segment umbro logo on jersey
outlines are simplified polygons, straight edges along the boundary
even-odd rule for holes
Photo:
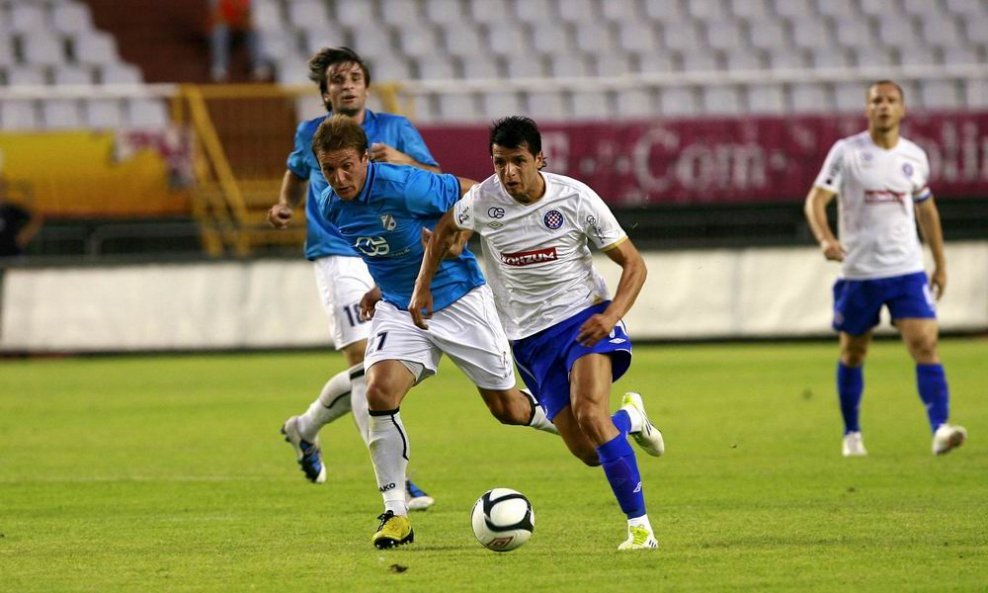
[[[395,219],[389,214],[383,214],[380,218],[382,225],[386,230],[391,231],[395,230],[397,223]]]
[[[504,253],[500,254],[500,261],[506,265],[519,267],[551,261],[554,261],[558,259],[555,246],[550,248],[514,253]]]
[[[613,338],[615,339],[610,339],[609,342],[613,344],[621,344],[626,342],[627,341],[623,338]]]

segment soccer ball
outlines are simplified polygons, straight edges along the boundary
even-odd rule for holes
[[[481,544],[493,551],[504,552],[516,549],[529,540],[534,529],[534,512],[528,499],[518,491],[507,488],[495,488],[483,494],[474,505],[472,512],[472,525],[475,536]]]

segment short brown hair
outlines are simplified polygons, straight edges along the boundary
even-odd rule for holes
[[[350,48],[343,46],[339,47],[325,47],[312,56],[308,64],[309,70],[308,78],[319,85],[321,93],[326,93],[328,88],[328,81],[326,75],[327,68],[334,65],[344,63],[354,63],[362,70],[366,86],[371,85],[371,76],[368,68],[360,56]]]
[[[898,91],[900,95],[900,98],[903,104],[905,103],[905,99],[904,92],[901,86],[892,80],[888,79],[884,79],[873,82],[866,91],[866,101],[870,95],[870,90],[876,86],[885,85],[890,85],[895,87]]]
[[[355,149],[359,154],[364,154],[368,148],[368,139],[362,127],[351,117],[341,114],[332,114],[325,118],[314,135],[312,143],[312,150],[316,154],[351,148]]]

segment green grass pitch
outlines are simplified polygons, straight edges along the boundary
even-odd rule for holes
[[[585,467],[570,457],[557,437],[495,422],[465,378],[446,361],[439,374],[413,390],[401,410],[412,441],[411,475],[438,500],[433,509],[412,516],[417,542],[398,550],[378,551],[369,544],[381,507],[367,453],[348,418],[328,427],[321,433],[330,473],[325,486],[306,483],[277,431],[284,418],[305,409],[328,376],[343,366],[340,355],[328,352],[23,360],[0,360],[0,592],[114,591],[465,592],[559,591],[594,592],[697,591],[986,591],[988,581],[988,340],[951,338],[940,346],[951,386],[953,420],[968,427],[971,439],[962,449],[940,458],[932,456],[925,414],[915,392],[913,366],[900,343],[881,340],[869,355],[862,418],[870,457],[846,460],[840,456],[841,425],[833,385],[836,343],[639,346],[631,372],[614,387],[614,405],[624,390],[639,389],[667,441],[665,458],[639,457],[649,515],[662,545],[657,552],[617,553],[625,524],[600,470]],[[530,497],[536,513],[536,533],[527,545],[506,555],[489,552],[476,543],[469,526],[470,507],[480,494],[494,486],[514,487]]]

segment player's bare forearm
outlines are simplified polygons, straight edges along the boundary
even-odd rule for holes
[[[814,186],[807,196],[804,206],[804,213],[811,231],[818,243],[825,258],[832,261],[842,261],[845,253],[843,248],[830,228],[826,212],[827,204],[833,199],[836,194],[820,187]]]
[[[939,268],[945,268],[946,266],[944,251],[942,227],[938,210],[934,202],[932,197],[917,205],[916,209],[917,213],[917,220],[924,240],[930,248],[935,265]]]
[[[285,172],[279,194],[278,202],[270,208],[267,214],[267,221],[276,228],[287,228],[293,215],[293,209],[301,203],[304,197],[307,186],[307,180],[301,179],[289,170]]]
[[[442,260],[458,237],[459,231],[453,222],[452,211],[449,211],[440,219],[432,233],[431,237],[425,247],[419,273],[416,279],[408,309],[414,323],[422,329],[428,329],[424,319],[431,318],[433,305],[431,291],[431,283]]]
[[[371,159],[377,162],[383,162],[413,166],[422,169],[436,173],[441,173],[441,169],[437,166],[425,164],[418,161],[409,155],[389,145],[382,143],[373,143],[368,150]]]
[[[611,260],[618,264],[622,269],[621,277],[610,305],[604,312],[609,321],[613,319],[610,330],[631,308],[639,295],[647,276],[647,268],[643,258],[629,238],[612,249],[605,252]]]

